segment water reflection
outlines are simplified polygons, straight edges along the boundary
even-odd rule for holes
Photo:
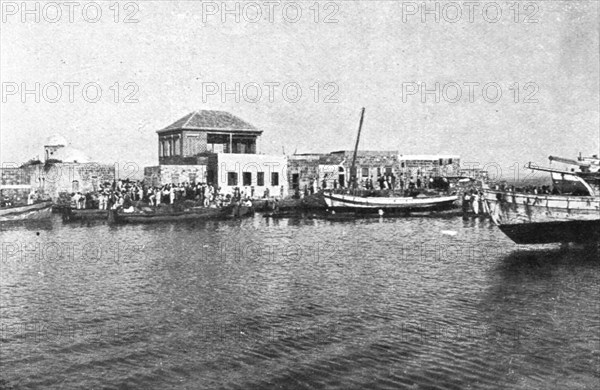
[[[28,231],[26,232],[45,230],[51,230],[55,225],[58,221],[55,219],[48,219],[44,220],[35,220],[13,221],[0,222],[0,233],[4,232],[17,231]]]
[[[491,331],[489,339],[494,342],[490,349],[496,356],[510,356],[508,370],[519,386],[536,388],[543,387],[545,378],[555,375],[558,387],[570,388],[574,385],[592,388],[598,384],[600,346],[598,333],[600,321],[598,301],[600,266],[597,252],[575,248],[567,249],[550,247],[543,249],[525,249],[514,251],[501,259],[495,266],[490,286],[480,305]],[[590,367],[595,367],[590,373]]]
[[[599,316],[598,264],[587,250],[530,249],[517,247],[486,219],[463,220],[460,215],[437,218],[372,218],[339,220],[305,217],[274,219],[258,215],[251,219],[151,225],[76,225],[53,220],[50,229],[38,231],[18,228],[2,233],[2,241],[46,245],[76,243],[77,254],[58,259],[43,252],[17,261],[18,255],[5,258],[0,274],[0,318],[4,320],[2,380],[25,387],[254,388],[278,386],[282,388],[524,388],[572,387],[577,383],[597,388]],[[32,328],[18,328],[20,323],[77,329],[77,335],[48,338]],[[91,337],[79,335],[81,329],[104,329]]]

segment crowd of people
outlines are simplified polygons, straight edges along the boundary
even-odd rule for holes
[[[489,212],[487,204],[484,200],[483,192],[479,189],[468,189],[463,192],[462,203],[462,207],[463,213],[467,213],[471,212],[477,215],[482,213],[484,214]],[[555,195],[560,194],[557,188],[548,185],[536,186],[531,185],[523,187],[516,187],[513,185],[508,185],[504,183],[493,185],[494,190],[537,195]]]
[[[514,192],[532,194],[539,194],[556,195],[560,194],[557,188],[548,185],[536,186],[530,185],[523,187],[516,187],[513,185],[509,186],[505,184],[497,184],[493,187],[497,190]]]
[[[40,193],[36,190],[32,190],[26,195],[26,199],[24,194],[12,194],[12,196],[4,195],[0,197],[0,207],[4,207],[21,206],[25,204],[25,198],[27,205],[31,205],[35,203],[44,199]]]
[[[462,210],[464,214],[471,212],[477,215],[481,213],[485,214],[489,212],[487,204],[484,200],[483,191],[476,189],[472,189],[470,190],[466,190],[463,192],[462,203]]]
[[[436,189],[448,188],[449,184],[447,179],[442,177],[426,176],[419,174],[412,176],[401,174],[397,179],[395,175],[381,175],[374,181],[372,175],[370,178],[362,179],[359,184],[362,189],[373,190],[377,189],[382,190],[413,190]]]
[[[374,191],[381,190],[390,190],[410,193],[428,189],[447,190],[450,185],[447,178],[443,177],[423,176],[419,174],[415,176],[410,176],[400,173],[398,179],[394,174],[384,175],[379,175],[375,180],[373,176],[359,179],[357,187],[362,190]],[[328,181],[324,179],[319,183],[315,180],[311,180],[310,184],[304,187],[303,196],[311,195],[319,191],[328,189]],[[340,183],[335,178],[333,181],[333,190],[338,189],[352,187],[352,182]]]
[[[186,182],[177,184],[173,183],[160,186],[147,186],[139,181],[120,180],[100,185],[97,191],[84,193],[78,192],[71,194],[71,207],[78,209],[99,209],[103,210],[122,209],[126,212],[133,212],[139,201],[145,205],[157,207],[163,205],[174,205],[186,200],[195,202],[206,207],[222,207],[234,202],[251,206],[250,195],[247,191],[235,188],[233,195],[221,193],[221,189],[206,183],[194,183]]]

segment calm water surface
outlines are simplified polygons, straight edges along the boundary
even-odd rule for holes
[[[58,218],[40,225],[1,226],[2,260],[0,271],[0,388],[120,389],[125,388],[188,389],[319,388],[346,389],[600,389],[600,264],[592,250],[516,246],[487,221],[460,217],[371,219],[342,222],[311,219],[268,220],[258,215],[250,220],[152,226],[64,225]]]

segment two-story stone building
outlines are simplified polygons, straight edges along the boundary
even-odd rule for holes
[[[232,114],[222,111],[200,110],[188,114],[165,128],[157,131],[158,137],[158,147],[159,165],[145,168],[144,173],[146,185],[159,186],[170,183],[207,183],[220,187],[223,193],[232,193],[236,187],[255,197],[259,197],[267,193],[271,196],[287,195],[287,160],[285,156],[266,155],[258,154],[258,142],[262,131]]]

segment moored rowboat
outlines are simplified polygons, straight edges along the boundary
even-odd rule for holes
[[[392,210],[406,211],[415,210],[429,210],[442,209],[452,207],[454,202],[458,199],[458,195],[446,195],[413,197],[364,197],[347,194],[335,194],[331,192],[325,192],[323,196],[328,207],[334,209],[361,210],[365,211]]]
[[[67,222],[74,221],[79,221],[102,220],[107,220],[108,216],[108,210],[94,209],[77,209],[67,208],[62,210],[63,216],[63,221]]]
[[[16,206],[4,207],[0,208],[0,222],[10,221],[33,220],[45,219],[51,217],[52,209],[52,201],[45,201],[30,205]]]
[[[207,220],[220,219],[239,218],[252,215],[254,211],[252,207],[242,206],[230,206],[222,208],[199,208],[176,212],[142,212],[126,213],[121,210],[110,210],[108,213],[108,221],[114,223],[152,223]]]

